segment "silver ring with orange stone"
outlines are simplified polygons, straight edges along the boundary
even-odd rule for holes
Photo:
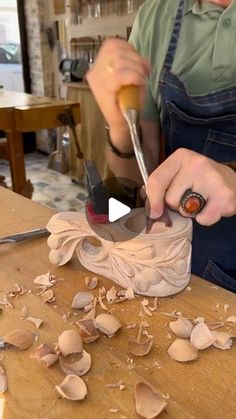
[[[180,206],[184,212],[188,215],[193,217],[200,213],[205,206],[207,201],[206,200],[200,193],[192,191],[191,189],[187,189],[184,193],[180,201]]]

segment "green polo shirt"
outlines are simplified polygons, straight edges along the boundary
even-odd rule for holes
[[[185,85],[189,94],[193,95],[206,94],[224,88],[236,85],[236,0],[232,0],[231,5],[226,9],[218,5],[206,1],[200,6],[196,0],[186,0],[186,8],[174,62],[171,71],[178,76]],[[146,103],[143,110],[143,117],[148,120],[158,120],[162,112],[158,86],[160,77],[168,47],[178,6],[180,0],[147,0],[140,8],[133,26],[130,41],[141,55],[149,59],[152,69],[147,86]]]

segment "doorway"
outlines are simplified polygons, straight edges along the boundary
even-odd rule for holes
[[[0,7],[0,84],[4,89],[12,91],[25,92],[23,77],[23,72],[21,48],[20,33],[18,19],[17,0],[1,0]]]
[[[0,3],[0,86],[6,90],[17,92],[31,92],[28,54],[27,45],[27,37],[24,10],[24,2],[21,0],[1,0]],[[24,151],[26,154],[35,150],[35,133],[23,133],[23,141]],[[5,136],[5,132],[0,131],[0,142],[4,141]]]

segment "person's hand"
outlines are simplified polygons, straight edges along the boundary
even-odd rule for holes
[[[150,218],[157,218],[163,213],[164,205],[164,201],[172,209],[180,212],[181,215],[187,216],[180,206],[180,200],[186,190],[190,189],[201,194],[206,199],[206,205],[196,216],[196,221],[200,224],[208,226],[213,224],[219,221],[221,217],[229,217],[236,214],[236,174],[232,169],[225,165],[217,162],[193,151],[182,148],[176,151],[171,155],[150,175],[146,188],[146,192],[150,207]]]
[[[135,50],[127,41],[116,38],[108,38],[103,44],[93,65],[86,75],[86,78],[100,108],[111,130],[128,134],[128,126],[122,115],[118,105],[116,96],[121,87],[126,85],[133,84],[139,86],[141,91],[144,87],[150,67],[146,59],[140,56]]]

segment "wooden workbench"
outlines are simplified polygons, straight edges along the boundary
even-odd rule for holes
[[[236,410],[235,380],[236,376],[236,341],[229,350],[224,351],[211,347],[199,353],[199,359],[193,362],[182,364],[169,358],[166,351],[174,337],[169,340],[169,329],[167,323],[172,319],[161,314],[163,312],[181,311],[183,315],[193,318],[201,316],[208,320],[225,320],[228,316],[236,314],[236,296],[197,277],[191,277],[190,288],[173,297],[160,299],[160,309],[150,317],[144,316],[150,325],[147,331],[154,336],[154,346],[146,357],[138,358],[132,357],[133,364],[128,363],[128,337],[137,333],[135,329],[126,329],[126,323],[138,322],[142,296],[134,300],[110,306],[114,314],[125,324],[114,338],[100,337],[98,341],[84,346],[92,357],[92,368],[83,378],[88,386],[88,397],[82,402],[72,402],[58,398],[53,386],[63,381],[64,375],[57,364],[47,369],[36,360],[29,357],[33,347],[23,352],[12,347],[0,352],[0,365],[4,366],[9,382],[9,391],[0,397],[0,409],[3,419],[60,419],[65,417],[69,419],[110,419],[126,417],[130,419],[138,417],[134,410],[134,385],[139,380],[147,380],[163,394],[169,395],[168,406],[159,418],[178,419],[234,419]],[[19,312],[25,304],[29,315],[44,318],[44,323],[39,330],[39,340],[34,344],[35,348],[42,342],[52,343],[57,341],[58,336],[62,331],[76,327],[73,323],[85,314],[70,317],[67,321],[62,319],[62,314],[71,310],[71,303],[74,296],[79,290],[85,290],[84,277],[90,274],[74,259],[64,267],[55,267],[48,262],[48,249],[45,237],[28,242],[0,246],[0,291],[12,289],[14,282],[32,290],[33,293],[13,298],[15,309],[4,309],[0,315],[0,335],[17,327],[35,329],[32,323],[22,319]],[[0,236],[12,234],[25,230],[44,226],[54,212],[10,191],[0,188]],[[42,303],[33,283],[35,276],[51,271],[58,278],[63,278],[53,287],[56,298],[55,303],[47,305]],[[106,384],[115,383],[123,379],[126,390],[107,388]],[[113,284],[110,280],[99,277],[99,284],[109,289]],[[236,333],[236,327],[225,321],[224,329],[228,326]],[[120,410],[116,414],[109,411],[116,408]]]
[[[8,158],[9,158],[13,191],[31,198],[33,189],[30,180],[26,180],[22,134],[24,132],[30,132],[45,129],[53,128],[64,125],[58,120],[58,115],[68,111],[72,112],[76,123],[80,123],[80,108],[78,102],[34,96],[25,93],[13,92],[0,89],[0,130],[6,131],[8,150]]]

